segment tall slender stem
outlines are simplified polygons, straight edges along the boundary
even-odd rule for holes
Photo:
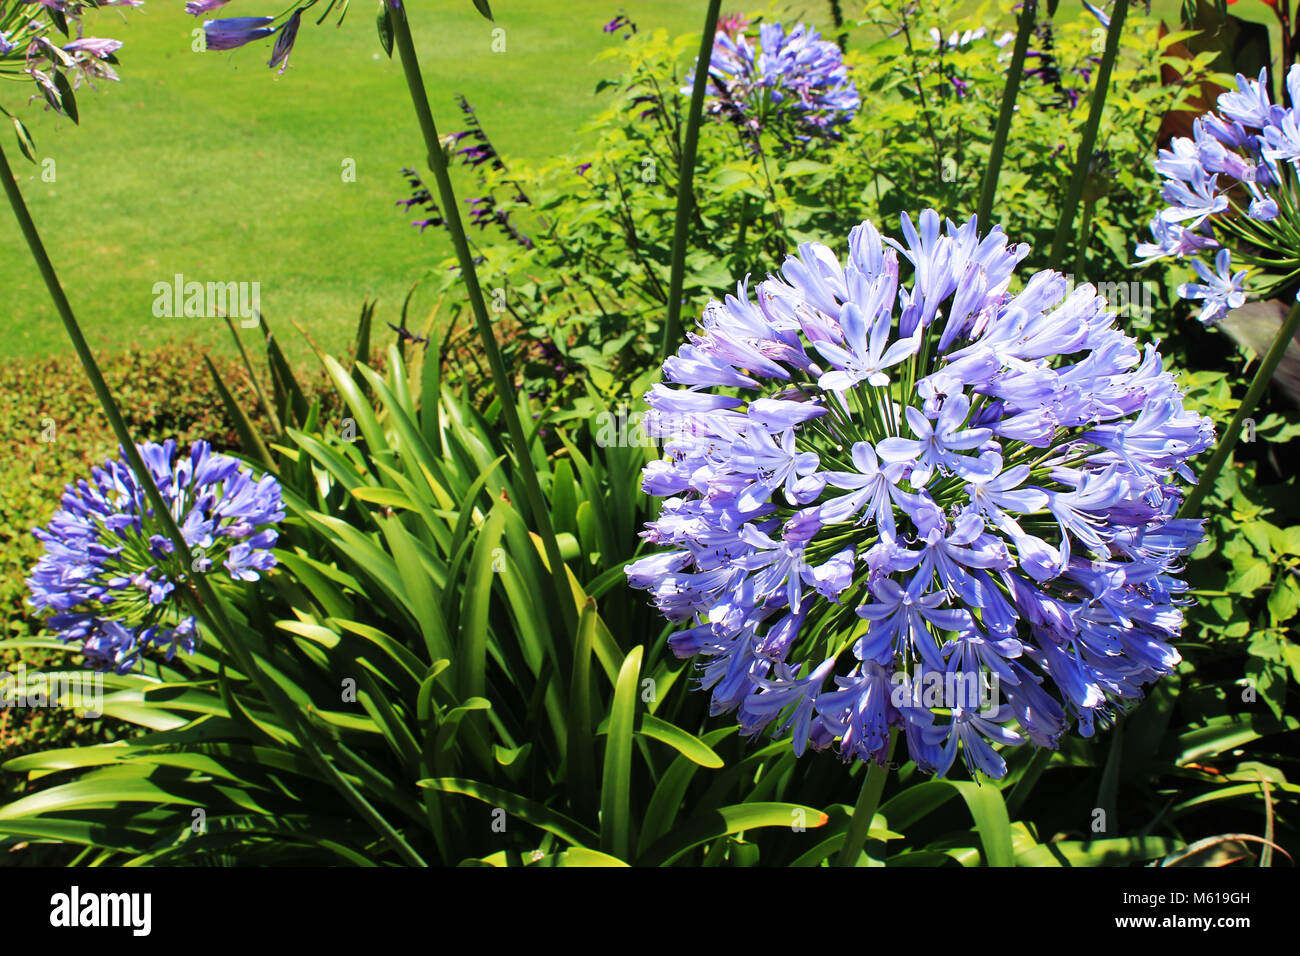
[[[1084,212],[1076,240],[1076,262],[1074,272],[1075,285],[1086,282],[1087,258],[1090,234],[1095,204],[1094,202],[1084,202]]]
[[[130,468],[143,487],[154,514],[178,555],[189,555],[191,550],[142,458],[80,328],[3,151],[0,146],[0,180],[51,297],[104,412],[124,452]],[[408,864],[424,865],[424,861],[391,826],[352,787],[317,746],[293,702],[256,665],[256,661],[238,639],[226,618],[223,601],[202,573],[188,578],[193,590],[184,587],[178,589],[211,634],[219,638],[223,648],[233,655],[238,665],[265,696],[287,728],[291,730],[307,754],[327,778]]]
[[[1017,97],[1024,71],[1024,66],[1029,40],[1036,26],[1037,0],[1024,0],[994,136],[981,189],[981,195],[977,214],[979,223],[986,228],[992,212],[997,183]]]
[[[705,92],[710,72],[712,50],[720,8],[721,0],[709,0],[699,54],[696,62],[692,93],[679,169],[676,214],[671,264],[669,296],[661,346],[661,360],[666,360],[681,334],[681,317],[686,247],[693,210],[693,178]]]
[[[481,345],[487,357],[491,375],[513,448],[517,473],[523,483],[533,521],[544,546],[559,604],[568,633],[576,635],[577,611],[547,506],[531,461],[528,443],[513,400],[516,390],[509,377],[489,318],[466,233],[459,212],[459,207],[424,85],[404,6],[399,0],[388,0],[388,11],[406,80],[428,154],[427,161],[437,183],[447,229],[451,237],[474,316]]]
[[[836,867],[851,867],[855,865],[865,842],[889,774],[889,764],[892,757],[898,729],[892,729],[884,766],[872,762],[868,763],[862,786],[839,854],[836,860]]]
[[[1128,0],[1116,0],[1107,32],[1104,51],[1091,98],[1089,115],[1086,122],[1064,204],[1061,210],[1048,261],[1053,263],[1061,261],[1090,168],[1101,118],[1104,110],[1112,69],[1117,56],[1119,41],[1128,8]]]
[[[1198,477],[1197,484],[1184,502],[1179,512],[1179,518],[1198,518],[1205,497],[1211,489],[1238,440],[1245,422],[1256,408],[1287,348],[1300,327],[1300,301],[1292,307],[1280,330],[1262,360],[1244,398],[1216,446],[1212,457]]]
[[[1275,5],[1275,12],[1280,21],[1280,32],[1282,49],[1281,74],[1284,78],[1289,70],[1293,53],[1293,36],[1290,23],[1290,15],[1288,10],[1289,0],[1283,0]],[[1288,108],[1294,105],[1290,102],[1289,90],[1285,82],[1280,82],[1280,103]]]

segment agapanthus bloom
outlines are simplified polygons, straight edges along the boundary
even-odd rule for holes
[[[124,672],[132,668],[149,645],[164,649],[169,660],[178,648],[191,653],[198,639],[196,620],[182,609],[175,593],[195,574],[223,574],[233,580],[252,581],[277,564],[271,550],[279,535],[273,526],[284,518],[279,484],[272,476],[256,477],[235,458],[211,452],[208,442],[194,442],[189,455],[177,456],[174,441],[146,443],[137,447],[185,539],[190,552],[178,556],[156,519],[140,482],[123,457],[92,470],[92,480],[82,479],[65,487],[60,508],[46,527],[33,530],[46,549],[27,582],[34,608],[52,611],[47,624],[63,642],[78,642],[92,666]]]
[[[1056,271],[1039,271],[1013,292],[1014,271],[1029,248],[1008,243],[999,226],[981,237],[974,219],[959,227],[926,210],[916,225],[903,217],[903,243],[885,239],[866,221],[849,234],[847,264],[820,242],[804,244],[780,274],[706,306],[701,326],[663,367],[667,381],[649,391],[645,427],[668,454],[644,469],[643,490],[667,501],[642,536],[665,549],[627,566],[630,584],[648,590],[664,616],[684,628],[668,640],[678,657],[698,657],[714,715],[735,711],[744,734],[791,731],[795,753],[836,743],[843,758],[884,762],[892,730],[900,730],[911,758],[923,769],[944,774],[960,751],[967,765],[998,778],[1007,768],[999,749],[1028,741],[1053,749],[1073,723],[1087,736],[1180,662],[1172,643],[1181,628],[1179,561],[1201,538],[1200,522],[1176,518],[1191,458],[1213,441],[1211,422],[1184,409],[1179,389],[1156,349],[1125,336],[1092,285],[1074,288]]]
[[[708,110],[759,131],[774,122],[789,121],[803,136],[809,133],[826,134],[852,119],[861,103],[837,44],[821,39],[817,30],[800,23],[788,32],[778,23],[760,24],[757,38],[735,30],[720,29],[716,34],[711,56]],[[693,80],[693,73],[682,92],[689,94]]]
[[[1271,103],[1266,69],[1254,81],[1238,74],[1237,89],[1219,95],[1217,109],[1194,120],[1192,138],[1178,137],[1160,152],[1154,168],[1164,177],[1162,196],[1168,205],[1151,223],[1152,241],[1138,244],[1136,254],[1144,263],[1166,258],[1195,257],[1192,264],[1200,280],[1179,285],[1180,297],[1201,301],[1200,321],[1211,325],[1245,302],[1247,279],[1251,294],[1263,298],[1294,285],[1300,274],[1300,250],[1293,239],[1300,221],[1296,200],[1300,152],[1300,113],[1296,105],[1285,107]],[[1292,104],[1300,103],[1300,65],[1293,65],[1286,80]],[[1234,257],[1248,268],[1232,270]]]

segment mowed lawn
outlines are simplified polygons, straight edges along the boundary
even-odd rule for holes
[[[408,288],[450,250],[436,229],[419,235],[394,203],[408,193],[398,168],[422,165],[423,151],[400,64],[382,55],[374,22],[375,2],[355,2],[341,27],[303,22],[289,69],[282,77],[267,68],[269,41],[224,53],[193,53],[191,32],[202,22],[184,14],[181,0],[150,0],[144,8],[92,14],[85,34],[122,39],[120,82],[79,90],[80,127],[19,98],[27,89],[7,82],[3,92],[33,133],[38,159],[53,159],[53,183],[18,153],[11,130],[0,131],[30,208],[93,347],[135,349],[171,342],[182,348],[230,348],[229,334],[220,320],[154,317],[154,284],[181,273],[190,282],[260,282],[261,310],[285,340],[298,340],[289,320],[302,324],[322,347],[338,351],[349,341],[363,298],[379,298],[378,320],[395,320]],[[507,156],[538,157],[581,151],[577,131],[601,105],[592,92],[613,66],[592,61],[601,50],[623,40],[600,29],[620,8],[609,0],[502,0],[494,5],[495,23],[480,17],[469,0],[409,3],[414,34],[441,134],[463,128],[455,94],[467,95],[499,149]],[[72,353],[10,210],[0,208],[0,313],[10,357]],[[703,5],[697,0],[655,0],[622,6],[645,30],[661,26],[675,34],[699,29]],[[279,12],[277,3],[237,0],[224,9],[229,17]],[[434,300],[431,281],[415,308],[424,309]],[[492,51],[496,29],[504,30],[505,52]],[[344,181],[345,160],[355,162],[355,182]]]

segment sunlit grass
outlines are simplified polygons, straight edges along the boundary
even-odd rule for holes
[[[269,321],[288,331],[290,319],[302,323],[324,348],[341,348],[365,296],[382,300],[377,320],[395,320],[408,287],[445,254],[436,230],[418,236],[394,202],[406,194],[399,167],[421,165],[422,149],[399,66],[381,53],[371,4],[355,3],[342,26],[304,24],[287,74],[268,71],[269,43],[227,53],[193,53],[191,32],[201,22],[184,14],[181,0],[152,0],[139,10],[106,10],[88,20],[86,34],[121,38],[121,83],[80,90],[81,127],[44,112],[39,102],[20,109],[46,165],[32,166],[18,155],[11,132],[2,132],[30,206],[93,346],[126,349],[167,341],[228,347],[228,333],[215,320],[154,318],[152,288],[179,273],[198,281],[259,282],[262,308]],[[537,157],[581,148],[575,132],[598,108],[591,92],[610,67],[592,62],[602,49],[621,40],[600,30],[618,9],[606,0],[515,0],[497,5],[495,24],[484,19],[465,1],[413,9],[412,18],[442,133],[461,128],[453,94],[466,93],[503,154]],[[12,216],[0,217],[0,280],[9,353],[22,356],[69,350]],[[630,11],[648,28],[659,24],[677,33],[691,29],[698,4],[685,0],[658,0]],[[6,83],[7,105],[20,106],[12,91],[27,89]],[[355,161],[355,183],[343,179],[347,160]],[[247,0],[232,15],[261,13]]]

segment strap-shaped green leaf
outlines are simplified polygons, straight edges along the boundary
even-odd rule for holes
[[[632,845],[630,810],[631,788],[631,767],[642,649],[638,644],[625,658],[616,681],[614,698],[611,708],[603,767],[601,793],[601,850],[623,859],[629,859]]]
[[[530,825],[551,833],[572,845],[593,849],[599,844],[599,837],[590,829],[562,814],[526,798],[497,787],[462,778],[433,778],[418,781],[418,785],[445,792],[461,794],[498,808]]]
[[[822,826],[830,819],[824,812],[813,808],[790,803],[750,803],[727,806],[695,816],[657,842],[637,860],[638,865],[653,866],[669,865],[693,848],[707,842],[747,830],[768,827],[801,827],[807,830]]]

